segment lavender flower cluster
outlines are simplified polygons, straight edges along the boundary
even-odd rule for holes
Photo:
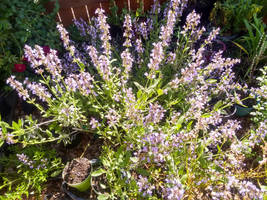
[[[48,160],[46,159],[48,158],[41,159],[39,164],[36,163],[36,161],[30,160],[30,158],[26,155],[23,153],[19,154],[17,154],[17,157],[21,163],[22,162],[25,165],[29,167],[31,169],[36,168],[34,169],[40,170],[38,169],[43,169],[47,167],[46,165]]]
[[[72,74],[67,78],[65,79],[65,83],[71,91],[75,92],[78,91],[82,93],[83,95],[87,96],[90,94],[94,94],[95,96],[94,87],[93,83],[94,79],[89,73],[85,72],[82,72],[78,74]]]
[[[28,158],[28,156],[26,156],[26,155],[22,153],[23,154],[17,154],[17,157],[23,164],[29,166],[32,170],[34,166],[33,165],[33,161]]]
[[[5,135],[3,134],[2,129],[0,126],[0,139],[6,141],[7,144],[12,145],[10,144],[15,144],[16,143],[14,139],[14,135],[10,133],[9,133]]]

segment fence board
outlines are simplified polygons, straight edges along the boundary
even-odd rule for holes
[[[64,26],[70,25],[73,21],[75,15],[76,20],[81,18],[87,21],[88,21],[88,15],[86,11],[86,7],[85,7],[87,4],[88,11],[90,16],[94,16],[95,10],[101,6],[106,12],[109,12],[110,2],[110,0],[58,0],[60,7],[56,21],[60,21],[59,17],[59,15],[61,19]],[[143,1],[141,0],[115,0],[117,6],[118,6],[120,12],[123,7],[133,10],[136,10],[140,5],[140,1]],[[152,4],[153,4],[153,0],[143,0],[144,4],[144,10],[146,10],[150,9]],[[52,11],[54,7],[54,2],[50,2],[46,4],[46,8],[48,12]],[[160,0],[161,3],[165,1],[166,0]]]

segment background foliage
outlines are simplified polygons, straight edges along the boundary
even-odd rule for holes
[[[33,45],[38,44],[42,46],[44,45],[48,45],[55,49],[59,49],[59,37],[55,27],[56,27],[55,15],[58,9],[58,4],[52,13],[47,14],[43,4],[48,0],[37,1],[31,0],[20,1],[22,0],[1,0],[0,15],[0,83],[0,87],[4,85],[6,78],[11,75],[14,64],[19,63],[23,63],[22,59],[23,53],[23,48],[25,44]]]

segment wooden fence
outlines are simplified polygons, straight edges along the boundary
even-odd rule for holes
[[[73,19],[79,19],[81,18],[87,21],[88,21],[90,17],[94,15],[96,9],[100,7],[101,7],[107,12],[109,12],[109,9],[111,2],[110,0],[58,0],[59,2],[59,7],[60,5],[59,11],[57,14],[57,21],[62,22],[64,26],[66,26],[70,25],[73,21]],[[123,8],[127,8],[132,10],[136,10],[140,5],[140,1],[143,1],[143,9],[146,10],[150,9],[152,4],[153,4],[153,0],[115,0],[115,2],[119,9],[120,10]],[[49,13],[50,12],[52,11],[54,7],[54,2],[50,2],[45,5]],[[163,3],[164,0],[159,1]]]

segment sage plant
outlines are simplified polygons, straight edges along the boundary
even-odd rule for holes
[[[79,67],[79,71],[71,73],[63,73],[61,63],[54,52],[44,55],[41,48],[37,46],[33,49],[25,46],[25,52],[32,63],[32,68],[44,79],[38,83],[19,83],[13,76],[8,81],[18,92],[20,96],[37,106],[40,110],[43,117],[46,121],[39,125],[31,120],[31,126],[26,127],[20,126],[23,131],[19,133],[15,131],[11,132],[16,142],[26,144],[50,142],[60,139],[65,139],[75,132],[93,132],[99,135],[104,141],[102,153],[100,157],[102,165],[101,174],[105,173],[105,185],[108,189],[108,193],[98,193],[99,198],[114,199],[227,199],[241,198],[263,199],[263,191],[256,182],[258,175],[245,176],[249,173],[245,161],[248,151],[242,138],[237,137],[237,133],[242,127],[238,120],[231,118],[228,109],[236,103],[242,102],[240,91],[247,92],[247,88],[235,81],[233,68],[239,61],[238,59],[224,58],[222,51],[215,52],[208,63],[205,59],[204,54],[206,49],[216,38],[219,33],[219,29],[214,29],[204,37],[204,28],[199,27],[200,16],[194,11],[188,16],[184,27],[175,29],[177,23],[187,3],[186,0],[172,0],[169,4],[166,16],[161,25],[156,25],[160,29],[152,31],[148,27],[148,23],[140,22],[139,26],[141,30],[133,29],[132,21],[138,24],[138,20],[132,20],[129,14],[125,16],[124,29],[124,45],[121,51],[112,47],[111,38],[106,18],[102,9],[96,9],[97,18],[96,31],[99,35],[101,45],[94,46],[92,42],[87,48],[90,60],[86,65],[74,54],[75,48],[69,41],[67,32],[62,25],[57,25],[64,45]],[[138,82],[135,77],[139,69],[143,73],[142,81]],[[163,72],[168,68],[176,73],[168,76]],[[146,32],[135,41],[133,35],[138,36],[138,31]],[[54,132],[45,131],[41,124],[50,127]],[[91,68],[96,69],[97,73],[90,73]],[[151,39],[147,44],[143,39]],[[171,40],[175,45],[170,48]],[[251,133],[248,139],[255,137]],[[200,42],[199,48],[194,44]],[[259,125],[259,131],[264,126]]]

